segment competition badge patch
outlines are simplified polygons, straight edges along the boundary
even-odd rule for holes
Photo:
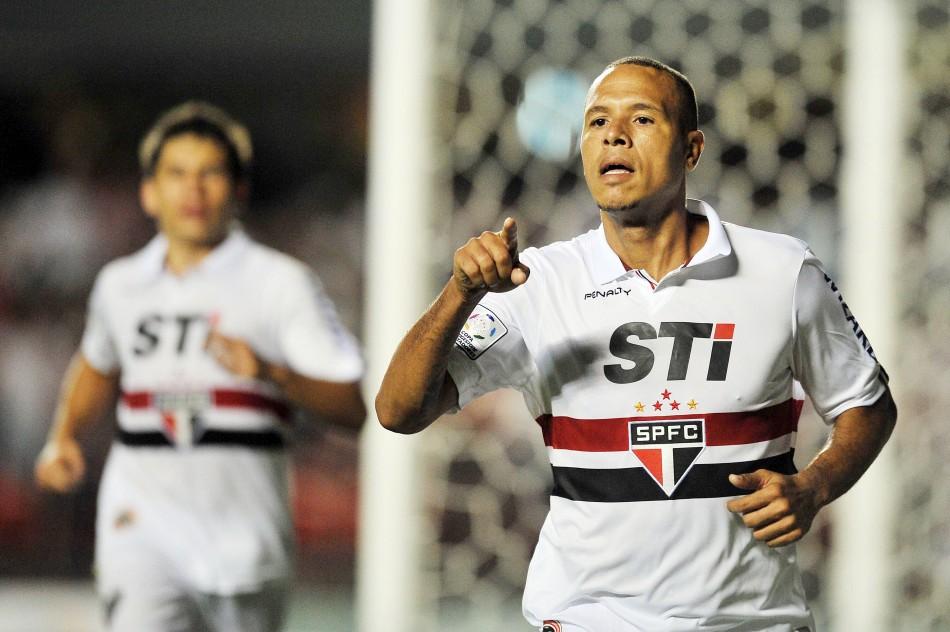
[[[456,346],[464,352],[470,359],[475,360],[505,335],[508,331],[507,327],[501,321],[493,311],[479,304],[466,321],[456,340]]]
[[[684,478],[701,452],[705,449],[705,424],[703,418],[689,419],[646,421],[630,421],[629,426],[630,447],[645,469],[669,497]]]

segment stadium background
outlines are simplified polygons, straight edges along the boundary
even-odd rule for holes
[[[212,99],[249,124],[258,148],[252,199],[244,221],[254,235],[314,265],[350,327],[362,331],[363,282],[371,5],[364,2],[186,4],[115,3],[108,9],[61,1],[4,4],[0,11],[0,533],[0,631],[97,629],[89,585],[95,478],[67,500],[36,493],[29,478],[33,460],[47,429],[59,380],[81,332],[86,296],[98,266],[143,244],[152,230],[137,208],[134,149],[142,131],[162,109],[187,98]],[[846,10],[844,2],[756,0],[704,1],[461,0],[434,4],[434,134],[442,148],[434,182],[441,235],[432,249],[432,279],[441,278],[453,245],[515,213],[528,245],[576,234],[594,220],[567,125],[560,136],[531,122],[571,120],[570,103],[607,61],[631,53],[658,56],[685,71],[697,88],[708,150],[690,182],[690,193],[715,203],[727,220],[806,238],[834,272],[841,268],[840,161],[847,150],[842,129]],[[889,483],[899,502],[891,568],[898,606],[888,630],[950,630],[950,508],[945,488],[950,438],[944,419],[950,396],[942,385],[950,374],[950,259],[945,244],[950,232],[950,5],[944,0],[901,1],[905,47],[905,110],[892,123],[904,130],[904,152],[892,165],[902,178],[900,273],[900,353],[882,359],[897,379],[901,421],[893,446],[898,467]],[[540,437],[515,396],[504,392],[437,426],[420,439],[422,541],[420,609],[432,612],[432,629],[520,629],[518,605],[526,565],[544,510],[548,479]],[[358,448],[352,440],[311,427],[297,447],[297,519],[301,545],[300,582],[292,624],[294,630],[352,630]],[[834,523],[826,511],[800,549],[807,587],[822,621],[829,617],[828,566]],[[799,453],[805,460],[824,439],[814,416],[803,421]],[[98,464],[108,448],[108,424],[88,441]]]

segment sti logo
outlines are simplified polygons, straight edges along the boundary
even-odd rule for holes
[[[610,352],[614,357],[634,363],[629,369],[620,363],[604,365],[603,370],[606,378],[616,384],[627,384],[639,381],[648,376],[654,368],[655,352],[649,347],[632,341],[645,341],[660,338],[673,338],[672,348],[667,375],[667,381],[685,380],[693,347],[693,341],[697,338],[713,339],[711,346],[706,381],[722,381],[726,379],[735,327],[733,323],[661,322],[658,329],[646,322],[630,322],[619,326],[612,334],[609,345]]]
[[[650,475],[669,497],[683,479],[699,455],[705,448],[705,435],[704,418],[682,420],[629,422],[630,447],[632,451]]]

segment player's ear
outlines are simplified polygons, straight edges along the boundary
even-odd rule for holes
[[[157,207],[156,193],[153,181],[151,177],[146,177],[141,180],[139,190],[139,198],[141,206],[147,215],[154,218],[157,217],[158,212]]]
[[[686,140],[686,157],[685,166],[687,171],[692,171],[697,166],[704,148],[704,135],[702,131],[698,130],[693,130],[687,133]]]

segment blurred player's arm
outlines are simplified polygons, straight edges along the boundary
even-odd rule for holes
[[[309,378],[294,371],[287,367],[268,362],[258,356],[250,346],[242,340],[226,336],[217,331],[211,331],[205,347],[216,361],[233,374],[269,382],[278,387],[289,400],[322,420],[339,427],[357,430],[361,428],[366,416],[366,408],[362,398],[360,382],[335,382]]]
[[[480,300],[489,292],[505,292],[527,282],[529,269],[518,261],[517,228],[515,220],[507,218],[500,232],[483,232],[479,237],[471,239],[454,253],[453,274],[436,300],[410,330],[400,343],[390,363],[375,401],[376,410],[381,424],[391,431],[407,434],[421,431],[458,402],[458,390],[447,370],[449,354],[463,325]]]
[[[797,541],[806,534],[819,510],[848,491],[870,466],[889,438],[896,424],[897,410],[888,388],[873,405],[850,408],[837,417],[826,445],[807,467],[797,474],[789,476],[766,470],[758,470],[748,474],[730,475],[730,480],[736,487],[753,491],[749,495],[730,501],[727,506],[730,511],[741,515],[745,525],[753,530],[754,537],[772,547],[785,545]]]
[[[42,488],[62,493],[75,489],[83,480],[85,473],[85,461],[77,438],[83,430],[101,419],[114,401],[118,387],[118,374],[104,374],[93,368],[80,352],[74,356],[64,378],[54,420],[45,445],[37,459],[35,467],[35,479]]]

